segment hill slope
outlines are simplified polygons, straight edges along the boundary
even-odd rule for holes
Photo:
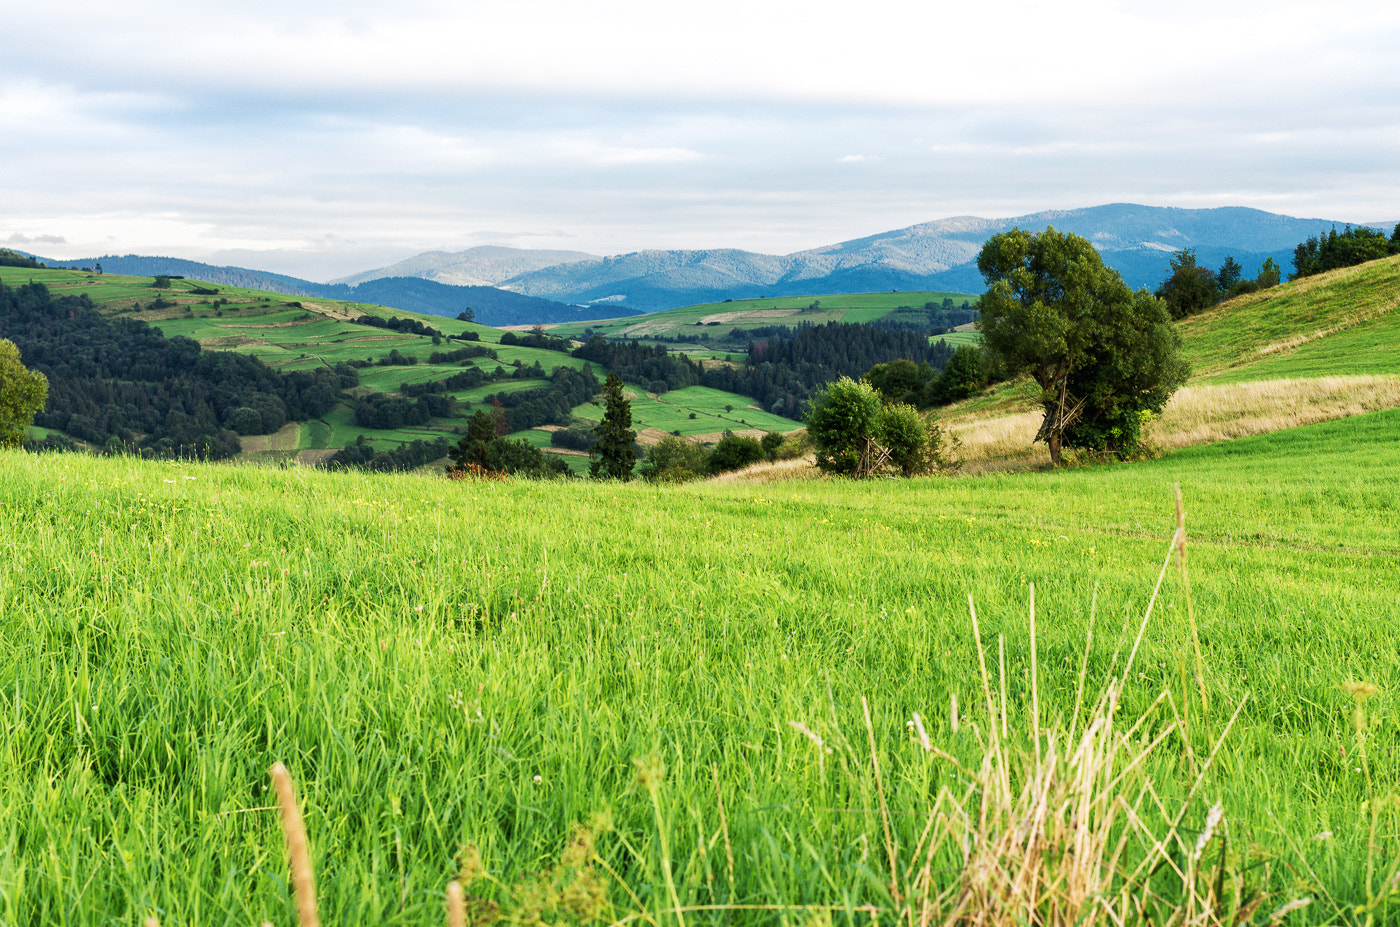
[[[1400,255],[1306,278],[1232,300],[1178,323],[1184,354],[1194,369],[1190,382],[1174,396],[1151,429],[1151,442],[1164,450],[1273,431],[1400,406],[1400,278]],[[963,460],[973,469],[1015,469],[1045,465],[1046,450],[1031,443],[1042,417],[1033,385],[1024,381],[1001,385],[982,396],[943,411],[939,417],[962,442]]]

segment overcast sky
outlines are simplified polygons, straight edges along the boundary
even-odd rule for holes
[[[158,254],[266,269],[321,280],[386,264],[419,252],[495,244],[612,254],[648,248],[737,247],[780,254],[955,215],[1006,216],[1116,202],[1189,207],[1244,205],[1292,215],[1359,222],[1400,221],[1400,4],[1362,0],[1278,4],[1275,0],[1002,0],[996,3],[787,0],[469,0],[465,2],[320,0],[70,2],[7,4],[0,68],[0,244],[63,259],[118,253]]]

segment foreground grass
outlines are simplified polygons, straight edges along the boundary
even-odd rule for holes
[[[1027,599],[1036,584],[1040,717],[1073,716],[1084,640],[1091,686],[1122,670],[1173,529],[1172,484],[1183,485],[1207,710],[1196,690],[1185,596],[1177,578],[1166,581],[1121,701],[1134,718],[1166,689],[1187,728],[1147,764],[1164,810],[1182,798],[1234,707],[1249,694],[1184,826],[1198,833],[1217,799],[1226,813],[1232,868],[1279,899],[1316,898],[1292,917],[1319,922],[1393,916],[1367,864],[1400,854],[1393,807],[1379,800],[1397,789],[1395,696],[1400,670],[1393,634],[1400,616],[1400,510],[1394,412],[1178,453],[1148,464],[1040,474],[866,484],[831,482],[681,487],[484,483],[4,454],[0,495],[0,625],[0,921],[7,923],[290,923],[293,911],[267,768],[282,760],[300,787],[326,923],[440,924],[443,886],[460,871],[459,847],[475,844],[488,874],[470,893],[529,915],[544,876],[603,884],[603,920],[641,911],[650,922],[784,921],[806,915],[739,907],[823,905],[842,923],[893,910],[888,846],[906,866],[941,787],[958,788],[956,768],[918,746],[916,711],[934,745],[968,765],[978,763],[979,663],[967,616],[975,600],[994,680],[1004,677],[1012,728],[1026,728],[1032,700]],[[602,863],[561,875],[573,825],[584,825]],[[1360,742],[1345,682],[1377,684]],[[951,881],[960,867],[950,855],[932,869]],[[665,914],[677,904],[726,909]]]

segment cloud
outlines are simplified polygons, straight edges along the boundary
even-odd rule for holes
[[[63,236],[46,234],[34,236],[29,236],[22,233],[13,233],[6,240],[6,244],[15,245],[54,244],[58,245],[65,244],[66,240]]]
[[[16,235],[63,228],[60,249],[82,257],[108,250],[275,259],[285,273],[310,272],[376,250],[401,257],[493,239],[606,253],[650,247],[736,246],[781,253],[956,214],[1001,216],[1119,200],[1188,206],[1236,204],[1355,221],[1400,214],[1393,164],[1400,163],[1399,5],[1350,0],[1331,3],[1114,0],[1009,0],[996,6],[871,0],[858,15],[830,0],[675,0],[401,2],[389,7],[363,0],[194,4],[141,0],[119,7],[91,0],[6,11],[8,46],[0,64],[0,163],[25,182],[0,188],[0,213]],[[187,37],[217,34],[219,51]]]

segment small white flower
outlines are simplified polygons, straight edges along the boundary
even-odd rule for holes
[[[537,774],[533,777],[533,781],[537,784],[542,784],[542,776]]]

